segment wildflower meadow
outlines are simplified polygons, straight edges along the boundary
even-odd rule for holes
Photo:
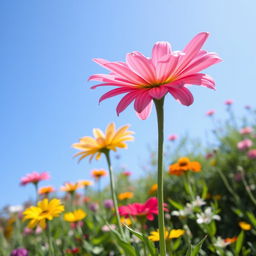
[[[101,59],[94,60],[112,73],[93,75],[88,79],[104,82],[91,88],[101,86],[115,86],[116,88],[104,94],[100,100],[126,93],[117,106],[117,115],[134,101],[135,110],[139,118],[144,119],[149,116],[153,103],[157,111],[158,134],[158,145],[152,153],[150,160],[151,171],[141,179],[132,179],[132,173],[127,170],[117,171],[112,168],[111,152],[129,148],[127,143],[134,143],[134,131],[127,125],[117,128],[112,121],[103,132],[100,128],[93,128],[93,135],[87,135],[71,146],[78,151],[75,155],[79,161],[105,161],[105,169],[92,169],[92,179],[64,183],[60,189],[49,186],[41,186],[41,182],[50,180],[50,173],[29,173],[20,179],[20,186],[34,186],[35,190],[34,200],[21,205],[4,208],[1,215],[1,255],[48,255],[52,256],[63,255],[181,255],[256,255],[255,244],[256,226],[255,205],[256,207],[254,164],[256,158],[254,122],[256,112],[247,106],[247,117],[238,125],[232,109],[233,101],[229,100],[225,102],[230,118],[226,123],[212,127],[217,140],[216,147],[183,153],[189,141],[171,134],[164,145],[164,99],[169,100],[166,94],[170,93],[180,104],[189,105],[193,104],[193,97],[185,84],[194,84],[214,89],[215,84],[213,78],[199,71],[221,61],[218,55],[201,49],[209,34],[199,32],[182,51],[172,51],[169,42],[159,42],[154,45],[151,58],[146,58],[143,54],[136,52],[128,54],[125,62],[111,62]],[[214,120],[216,114],[213,109],[206,113],[207,118]],[[101,187],[101,179],[109,179],[109,186]],[[58,197],[58,189],[67,194],[63,197]]]
[[[189,111],[193,104],[199,97],[192,89],[218,94],[218,81],[214,75],[222,72],[221,63],[230,56],[215,52],[216,45],[208,43],[211,38],[211,32],[202,32],[195,32],[180,50],[170,41],[157,41],[151,45],[147,45],[151,50],[151,55],[128,47],[127,52],[111,52],[105,60],[103,51],[99,51],[90,63],[90,74],[83,91],[89,95],[98,94],[98,101],[89,100],[83,104],[90,115],[100,112],[109,104],[118,117],[131,112],[138,120],[137,126],[133,125],[131,115],[127,115],[126,122],[121,125],[107,116],[108,124],[104,126],[99,117],[96,124],[86,120],[86,127],[91,129],[83,134],[74,134],[75,140],[69,142],[71,150],[70,159],[80,168],[85,163],[90,164],[91,170],[81,171],[80,179],[61,180],[61,186],[57,187],[50,182],[57,175],[48,171],[28,171],[14,181],[20,189],[33,188],[33,195],[29,198],[25,198],[18,204],[8,204],[0,209],[0,256],[122,256],[256,256],[256,250],[256,110],[253,106],[247,105],[239,111],[244,115],[237,114],[234,106],[238,103],[227,96],[227,100],[219,104],[227,118],[221,117],[217,109],[197,109],[193,112],[195,123],[200,114],[211,126],[204,138],[194,139],[188,134],[165,134],[170,111],[168,103],[177,104]],[[143,175],[137,175],[129,166],[135,159],[129,159],[125,167],[120,165],[118,161],[119,153],[129,152],[131,145],[136,145],[141,139],[137,134],[137,130],[149,117],[153,119],[157,130],[151,129],[150,125],[143,130],[149,147],[140,153],[146,160],[141,167]],[[126,57],[107,60],[111,54],[119,54]],[[183,117],[178,113],[173,113],[177,125]],[[36,152],[42,142],[37,140],[35,150]],[[98,169],[98,162],[102,167]]]

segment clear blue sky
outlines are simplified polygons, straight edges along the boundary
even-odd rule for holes
[[[90,60],[96,56],[112,60],[123,60],[127,52],[138,50],[149,56],[154,42],[164,40],[171,42],[174,49],[182,49],[195,34],[206,30],[212,34],[203,49],[217,52],[225,61],[208,69],[206,73],[214,77],[217,84],[217,91],[194,86],[192,90],[195,98],[195,103],[189,108],[178,104],[169,95],[166,101],[166,135],[171,133],[184,134],[188,132],[193,136],[203,137],[210,124],[204,113],[209,109],[217,109],[219,117],[225,117],[224,99],[235,99],[235,106],[242,114],[242,106],[255,103],[255,77],[256,57],[255,14],[256,4],[255,0],[236,1],[232,0],[219,0],[213,1],[197,0],[193,1],[183,0],[132,0],[126,1],[108,0],[46,0],[42,1],[30,0],[1,0],[0,5],[0,26],[1,30],[0,51],[0,77],[1,155],[0,170],[1,174],[0,205],[21,203],[34,193],[32,186],[22,187],[18,185],[20,177],[32,171],[49,171],[53,179],[41,185],[51,184],[58,187],[65,181],[89,178],[91,169],[105,166],[104,160],[90,164],[85,160],[78,165],[72,156],[75,152],[70,145],[81,137],[90,134],[93,127],[104,128],[109,122],[114,121],[120,126],[129,123],[136,134],[136,141],[129,144],[129,149],[121,152],[122,157],[119,163],[129,165],[129,169],[138,175],[142,173],[139,166],[147,159],[147,145],[156,143],[156,129],[155,112],[145,121],[138,120],[131,106],[117,118],[115,108],[119,99],[115,97],[98,105],[98,99],[106,90],[102,88],[95,90],[88,89],[93,84],[87,82],[88,75],[105,71]]]

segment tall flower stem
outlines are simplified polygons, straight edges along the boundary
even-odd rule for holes
[[[107,162],[109,171],[110,179],[111,194],[114,206],[114,208],[117,220],[117,223],[119,231],[120,232],[122,237],[124,238],[124,235],[120,220],[120,216],[118,210],[118,206],[117,202],[116,193],[115,185],[113,171],[112,169],[110,157],[109,150],[106,150],[104,153],[106,157]]]
[[[160,255],[162,256],[166,256],[166,248],[164,230],[165,226],[164,221],[164,215],[163,206],[164,202],[163,197],[163,152],[164,130],[164,108],[163,110],[164,102],[164,98],[163,98],[159,100],[154,100],[157,115],[158,131],[158,188],[157,192],[158,202],[158,222],[160,238],[159,245],[160,243]]]
[[[49,250],[49,256],[54,256],[54,250],[52,242],[51,235],[50,224],[48,220],[47,225],[47,226],[46,230],[48,242]]]

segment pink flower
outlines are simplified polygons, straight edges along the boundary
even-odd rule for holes
[[[229,99],[230,100],[226,100],[224,103],[224,104],[229,106],[233,104],[235,102],[233,100]]]
[[[131,176],[132,173],[129,171],[123,171],[122,174],[127,177]]]
[[[168,92],[182,104],[188,106],[193,103],[193,96],[186,86],[192,84],[207,87],[211,89],[215,89],[215,81],[209,76],[199,72],[208,67],[221,61],[217,54],[200,49],[210,35],[203,31],[195,36],[182,51],[173,51],[169,42],[156,42],[152,51],[152,57],[148,58],[139,52],[128,53],[126,57],[126,62],[112,62],[98,58],[93,60],[98,64],[109,70],[110,74],[96,74],[89,77],[89,80],[100,81],[101,83],[92,87],[92,89],[102,86],[115,86],[116,88],[109,91],[100,98],[100,102],[108,98],[121,94],[126,94],[121,100],[117,106],[116,110],[118,115],[123,111],[134,101],[134,108],[140,118],[145,119],[149,116],[151,109],[153,99],[162,99]]]
[[[168,137],[169,142],[170,141],[174,141],[179,137],[175,134],[171,135]]]
[[[22,178],[21,177],[20,184],[24,186],[25,185],[26,185],[30,183],[36,184],[41,181],[44,180],[46,180],[50,178],[50,176],[47,172],[37,173],[38,172],[33,172],[31,173],[26,175],[26,176]]]
[[[247,156],[251,159],[256,159],[256,149],[254,149],[250,150],[247,154]]]
[[[253,128],[249,127],[245,127],[240,130],[240,134],[245,135],[249,134],[253,132]]]
[[[245,150],[246,150],[252,146],[253,144],[253,142],[249,139],[245,139],[237,143],[237,148],[242,151]]]
[[[210,110],[205,114],[208,116],[213,116],[214,115],[216,111],[214,110]]]
[[[144,216],[149,220],[151,221],[154,220],[154,215],[158,215],[158,201],[156,197],[151,197],[153,198],[149,198],[145,203],[135,203],[124,206],[120,206],[118,210],[120,215],[128,218],[130,216]],[[164,208],[165,211],[168,211],[166,210],[168,209]]]

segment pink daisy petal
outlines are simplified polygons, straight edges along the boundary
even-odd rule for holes
[[[149,83],[149,84],[154,83],[155,79],[155,73],[154,68],[151,61],[144,56],[134,52],[132,53],[127,54],[126,60],[129,67],[132,71]]]
[[[116,110],[117,114],[118,115],[127,108],[130,103],[131,105],[131,102],[135,99],[138,94],[138,92],[137,91],[133,91],[129,93],[124,96],[121,100],[117,106]]]
[[[173,97],[182,104],[188,106],[192,104],[194,100],[193,97],[193,96],[190,91],[186,88],[185,87],[179,88],[170,87],[168,88],[170,95],[171,93]]]
[[[167,42],[156,42],[152,50],[152,63],[156,66],[158,62],[163,56],[170,55],[171,53],[171,45]]]
[[[149,90],[149,94],[152,98],[159,99],[160,99],[165,96],[168,91],[168,88],[167,88],[163,86],[159,87],[156,87]]]
[[[147,119],[151,112],[152,108],[152,100],[144,109],[141,113],[136,112],[137,116],[141,119],[143,120]]]

